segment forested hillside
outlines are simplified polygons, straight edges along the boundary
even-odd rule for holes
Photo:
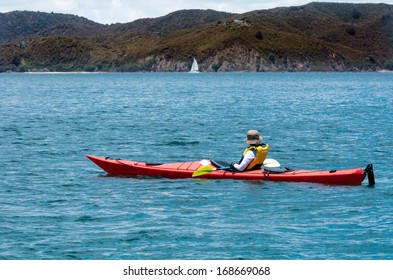
[[[13,71],[188,71],[191,65],[193,56],[197,59],[202,71],[358,71],[393,70],[393,6],[385,4],[361,4],[311,3],[303,6],[290,7],[252,11],[242,14],[232,14],[209,10],[181,10],[159,18],[143,19],[123,24],[102,25],[74,15],[20,11],[0,15],[0,47],[0,72]]]

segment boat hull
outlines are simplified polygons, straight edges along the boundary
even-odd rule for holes
[[[284,181],[289,182],[305,182],[326,184],[335,185],[361,185],[367,174],[367,172],[361,168],[352,168],[354,169],[334,170],[292,170],[281,173],[276,173],[264,169],[242,172],[237,172],[221,170],[215,170],[197,178],[212,179],[256,180]],[[199,168],[205,165],[206,162],[214,168],[210,161],[198,161],[160,164],[132,161],[119,159],[103,158],[90,155],[85,156],[110,175],[117,176],[124,176],[135,177],[139,176],[160,177],[175,179],[179,179],[192,178],[192,174]]]

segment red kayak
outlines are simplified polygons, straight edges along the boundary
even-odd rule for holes
[[[337,170],[293,170],[286,168],[264,168],[250,171],[238,172],[231,170],[221,170],[215,165],[213,161],[207,160],[187,162],[169,163],[160,164],[158,163],[150,163],[117,159],[103,158],[90,155],[86,155],[89,159],[105,171],[110,175],[136,177],[140,176],[161,177],[175,179],[198,177],[206,179],[224,179],[247,180],[265,180],[276,181],[299,182],[306,182],[327,184],[334,185],[361,185],[367,174],[370,186],[375,184],[372,166],[370,163],[364,170],[360,168]]]

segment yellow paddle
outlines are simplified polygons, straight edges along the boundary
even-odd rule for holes
[[[220,170],[228,170],[230,169],[229,165],[228,167],[222,167],[217,169],[210,166],[211,165],[207,165],[199,168],[192,174],[192,177],[197,177],[205,175],[213,171]],[[277,161],[273,159],[266,159],[263,164],[263,167],[280,167],[280,163]]]
[[[205,166],[203,166],[197,169],[192,175],[192,177],[197,177],[208,174],[209,173],[218,169],[215,169],[208,165]]]

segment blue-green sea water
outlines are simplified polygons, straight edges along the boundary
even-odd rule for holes
[[[393,73],[247,73],[221,74],[139,73],[135,74],[2,74],[0,80],[0,259],[305,259],[393,259]],[[140,179],[109,177],[86,158],[85,154],[153,162],[189,161],[210,158],[231,162],[239,159],[245,147],[244,138],[248,129],[258,129],[271,149],[268,157],[276,159],[284,166],[296,169],[332,169],[362,167],[373,162],[376,179],[376,187],[368,187],[366,180],[361,186],[330,186],[306,183],[256,182],[224,180],[206,181],[198,180]]]

